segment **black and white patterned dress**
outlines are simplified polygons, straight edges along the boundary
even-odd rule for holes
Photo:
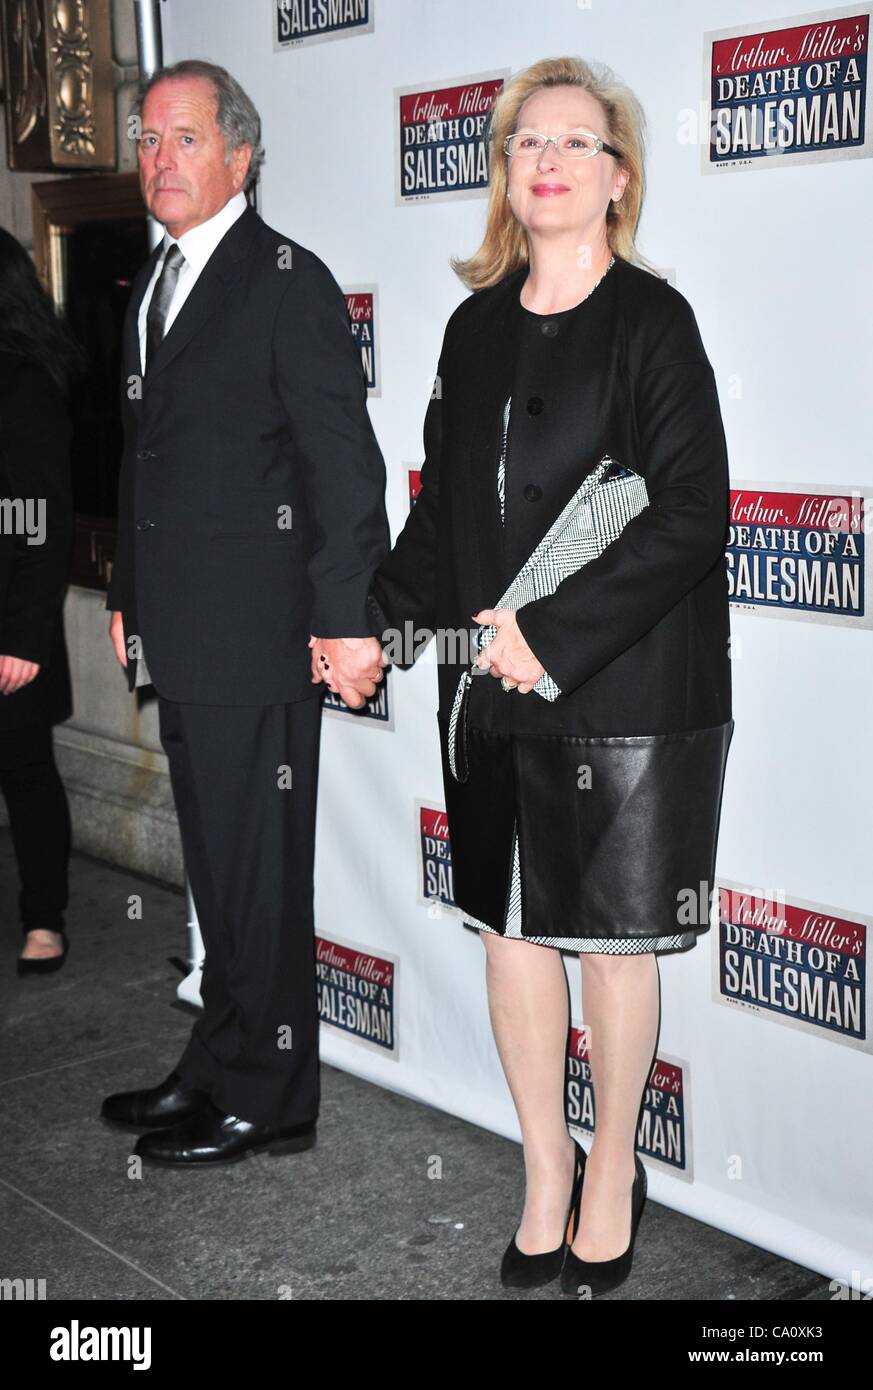
[[[522,915],[521,879],[517,831],[516,827],[513,843],[513,856],[510,886],[503,935],[566,951],[603,953],[620,955],[686,949],[696,941],[695,931],[672,935],[647,938],[563,938],[522,935]],[[511,397],[504,404],[502,447],[498,466],[497,485],[502,521],[505,509],[505,472]],[[477,929],[500,935],[494,928],[465,914],[464,921]],[[532,693],[527,698],[540,698]]]

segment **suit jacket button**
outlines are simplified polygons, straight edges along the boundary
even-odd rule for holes
[[[154,527],[155,523],[149,519],[144,518],[138,520],[136,524],[138,530],[143,531]]]
[[[558,324],[550,319],[541,324],[541,331],[544,336],[549,337],[555,337],[558,332]]]
[[[539,415],[542,411],[544,407],[544,401],[538,396],[532,396],[527,403],[527,412],[533,416]]]
[[[524,489],[524,495],[525,499],[531,502],[540,500],[542,496],[542,489],[538,486],[534,484],[527,484]]]

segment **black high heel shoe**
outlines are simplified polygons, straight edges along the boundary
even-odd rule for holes
[[[501,1282],[505,1287],[530,1288],[543,1286],[553,1281],[561,1272],[567,1246],[565,1239],[555,1250],[539,1253],[529,1254],[519,1251],[514,1235],[503,1256],[500,1273]],[[579,1143],[574,1140],[576,1151],[574,1163],[574,1172],[565,1236],[573,1212],[577,1207],[580,1196],[587,1153]]]
[[[621,1285],[628,1277],[632,1269],[634,1245],[638,1226],[647,1191],[647,1173],[639,1157],[635,1152],[635,1177],[631,1194],[631,1233],[628,1247],[620,1256],[604,1261],[586,1261],[579,1258],[569,1247],[578,1229],[583,1187],[580,1183],[572,1236],[567,1248],[566,1257],[561,1273],[561,1291],[578,1297],[582,1288],[589,1289],[592,1298],[613,1290]]]
[[[50,957],[37,957],[29,958],[18,956],[17,961],[17,974],[21,976],[33,973],[45,974],[56,971],[62,967],[68,954],[69,944],[65,931],[61,929],[58,933],[62,938],[62,944],[63,948],[61,953]]]

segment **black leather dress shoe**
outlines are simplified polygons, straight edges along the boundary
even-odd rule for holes
[[[135,1146],[134,1153],[149,1162],[179,1166],[192,1166],[237,1161],[265,1150],[273,1155],[293,1153],[313,1147],[316,1136],[316,1122],[281,1128],[250,1122],[234,1115],[225,1114],[210,1101],[191,1118],[167,1128],[142,1135]]]
[[[153,1127],[165,1127],[189,1118],[202,1108],[209,1098],[207,1092],[186,1087],[177,1071],[173,1071],[160,1085],[152,1088],[112,1094],[103,1101],[100,1118],[120,1128],[136,1131]]]

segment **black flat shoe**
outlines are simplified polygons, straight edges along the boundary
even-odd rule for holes
[[[503,1256],[500,1273],[501,1282],[505,1287],[524,1288],[541,1287],[553,1281],[561,1272],[567,1246],[564,1240],[555,1250],[539,1253],[529,1254],[519,1251],[514,1235]],[[574,1140],[576,1150],[574,1162],[574,1174],[568,1213],[568,1223],[576,1206],[581,1188],[587,1152]]]
[[[621,1285],[630,1274],[633,1261],[633,1251],[640,1218],[647,1192],[647,1173],[639,1157],[635,1152],[635,1176],[631,1194],[631,1233],[628,1248],[620,1255],[607,1261],[585,1261],[576,1256],[568,1246],[561,1276],[561,1291],[578,1297],[589,1291],[592,1298],[611,1291]],[[578,1228],[582,1194],[582,1185],[580,1184],[573,1239]]]
[[[174,1071],[159,1085],[152,1088],[112,1094],[103,1101],[100,1118],[116,1127],[138,1132],[151,1127],[165,1127],[189,1118],[198,1112],[209,1099],[208,1092],[186,1087],[179,1073]]]
[[[59,970],[65,962],[69,948],[69,942],[65,933],[62,929],[58,934],[62,937],[63,949],[61,953],[51,957],[35,958],[23,958],[19,956],[17,960],[17,975],[22,976],[28,974],[47,974]]]
[[[274,1155],[300,1152],[313,1146],[316,1138],[316,1122],[281,1128],[252,1123],[237,1116],[225,1114],[210,1101],[192,1117],[176,1125],[142,1135],[133,1151],[147,1162],[177,1166],[196,1166],[237,1161],[265,1150]]]

